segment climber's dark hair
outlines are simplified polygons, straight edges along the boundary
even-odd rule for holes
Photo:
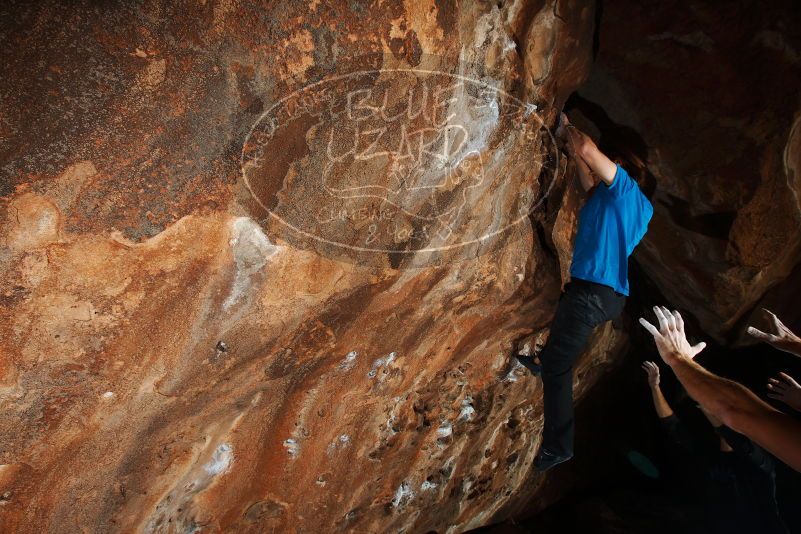
[[[627,172],[638,184],[642,192],[648,199],[652,198],[655,191],[657,182],[655,177],[650,171],[645,161],[637,154],[627,147],[615,146],[607,148],[607,155],[611,160],[623,167]]]

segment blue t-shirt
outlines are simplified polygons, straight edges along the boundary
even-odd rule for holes
[[[653,213],[653,207],[640,190],[637,184],[622,167],[618,166],[611,186],[602,181],[580,211],[571,270],[571,277],[598,283],[611,287],[616,291],[625,295],[629,294],[627,271],[628,267],[628,258],[644,235]]]

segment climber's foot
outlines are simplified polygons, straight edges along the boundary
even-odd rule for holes
[[[573,455],[559,455],[551,452],[546,449],[547,448],[541,447],[534,459],[534,466],[538,471],[543,472],[571,459]]]
[[[538,359],[532,356],[516,355],[517,360],[525,367],[535,376],[539,376],[542,370],[541,365]]]

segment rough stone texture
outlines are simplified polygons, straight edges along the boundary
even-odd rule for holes
[[[515,513],[548,493],[530,465],[541,430],[540,384],[510,363],[511,346],[542,343],[570,260],[570,243],[580,200],[563,161],[544,167],[531,165],[549,144],[542,129],[523,140],[508,122],[475,122],[488,130],[481,153],[487,180],[469,191],[467,208],[455,219],[462,231],[491,226],[521,206],[537,206],[529,218],[479,245],[431,254],[358,254],[294,236],[266,214],[259,201],[280,213],[314,167],[308,158],[318,123],[302,123],[271,156],[287,170],[248,189],[239,161],[252,127],[274,102],[333,73],[407,65],[480,77],[525,103],[538,103],[545,124],[587,76],[576,120],[639,142],[658,184],[654,223],[636,259],[661,292],[719,339],[735,338],[757,301],[772,302],[799,257],[799,67],[798,16],[791,2],[744,9],[667,3],[657,8],[617,2],[604,6],[598,62],[591,70],[595,2],[430,3],[288,2],[273,4],[207,1],[185,6],[151,2],[101,7],[88,3],[3,5],[0,36],[7,50],[0,67],[0,222],[0,299],[0,525],[10,532],[336,531],[391,532],[463,531]],[[626,333],[607,324],[576,370],[577,395],[582,397],[627,345]],[[351,245],[358,234],[356,224],[342,234]],[[446,194],[436,200],[447,207],[459,200]],[[312,208],[320,197],[300,197]]]
[[[180,7],[170,2],[100,7],[87,3],[44,3],[2,7],[2,41],[8,51],[2,58],[2,285],[0,383],[0,518],[5,532],[208,532],[461,531],[484,524],[515,497],[523,504],[539,485],[530,468],[541,428],[541,386],[508,358],[514,341],[534,332],[542,338],[554,308],[574,217],[560,212],[565,164],[534,165],[549,148],[546,131],[522,125],[526,139],[506,121],[469,123],[484,134],[485,181],[468,191],[467,207],[452,220],[468,229],[490,227],[520,206],[538,206],[530,217],[476,246],[427,255],[342,253],[293,236],[264,213],[261,201],[277,213],[295,200],[319,152],[314,134],[330,124],[306,122],[301,113],[270,153],[270,165],[240,168],[240,156],[250,131],[270,105],[298,88],[350,69],[404,65],[476,76],[542,110],[531,116],[552,124],[554,112],[589,72],[594,7],[591,2],[430,3],[286,2],[278,4],[209,1]],[[609,325],[577,373],[578,395],[582,395],[626,342],[626,335]],[[458,201],[459,182],[435,200],[446,207]],[[304,192],[300,199],[312,208],[324,198]],[[344,240],[355,239],[355,227],[343,226]],[[552,199],[542,202],[557,176]]]

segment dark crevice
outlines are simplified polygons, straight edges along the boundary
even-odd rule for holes
[[[693,214],[691,202],[670,194],[664,193],[660,202],[664,205],[673,222],[680,227],[694,233],[721,240],[728,240],[731,228],[737,216],[737,211],[729,211],[698,214]]]
[[[596,0],[595,11],[594,15],[595,21],[594,25],[593,40],[592,51],[593,63],[597,59],[600,47],[600,33],[603,10],[603,0]]]

